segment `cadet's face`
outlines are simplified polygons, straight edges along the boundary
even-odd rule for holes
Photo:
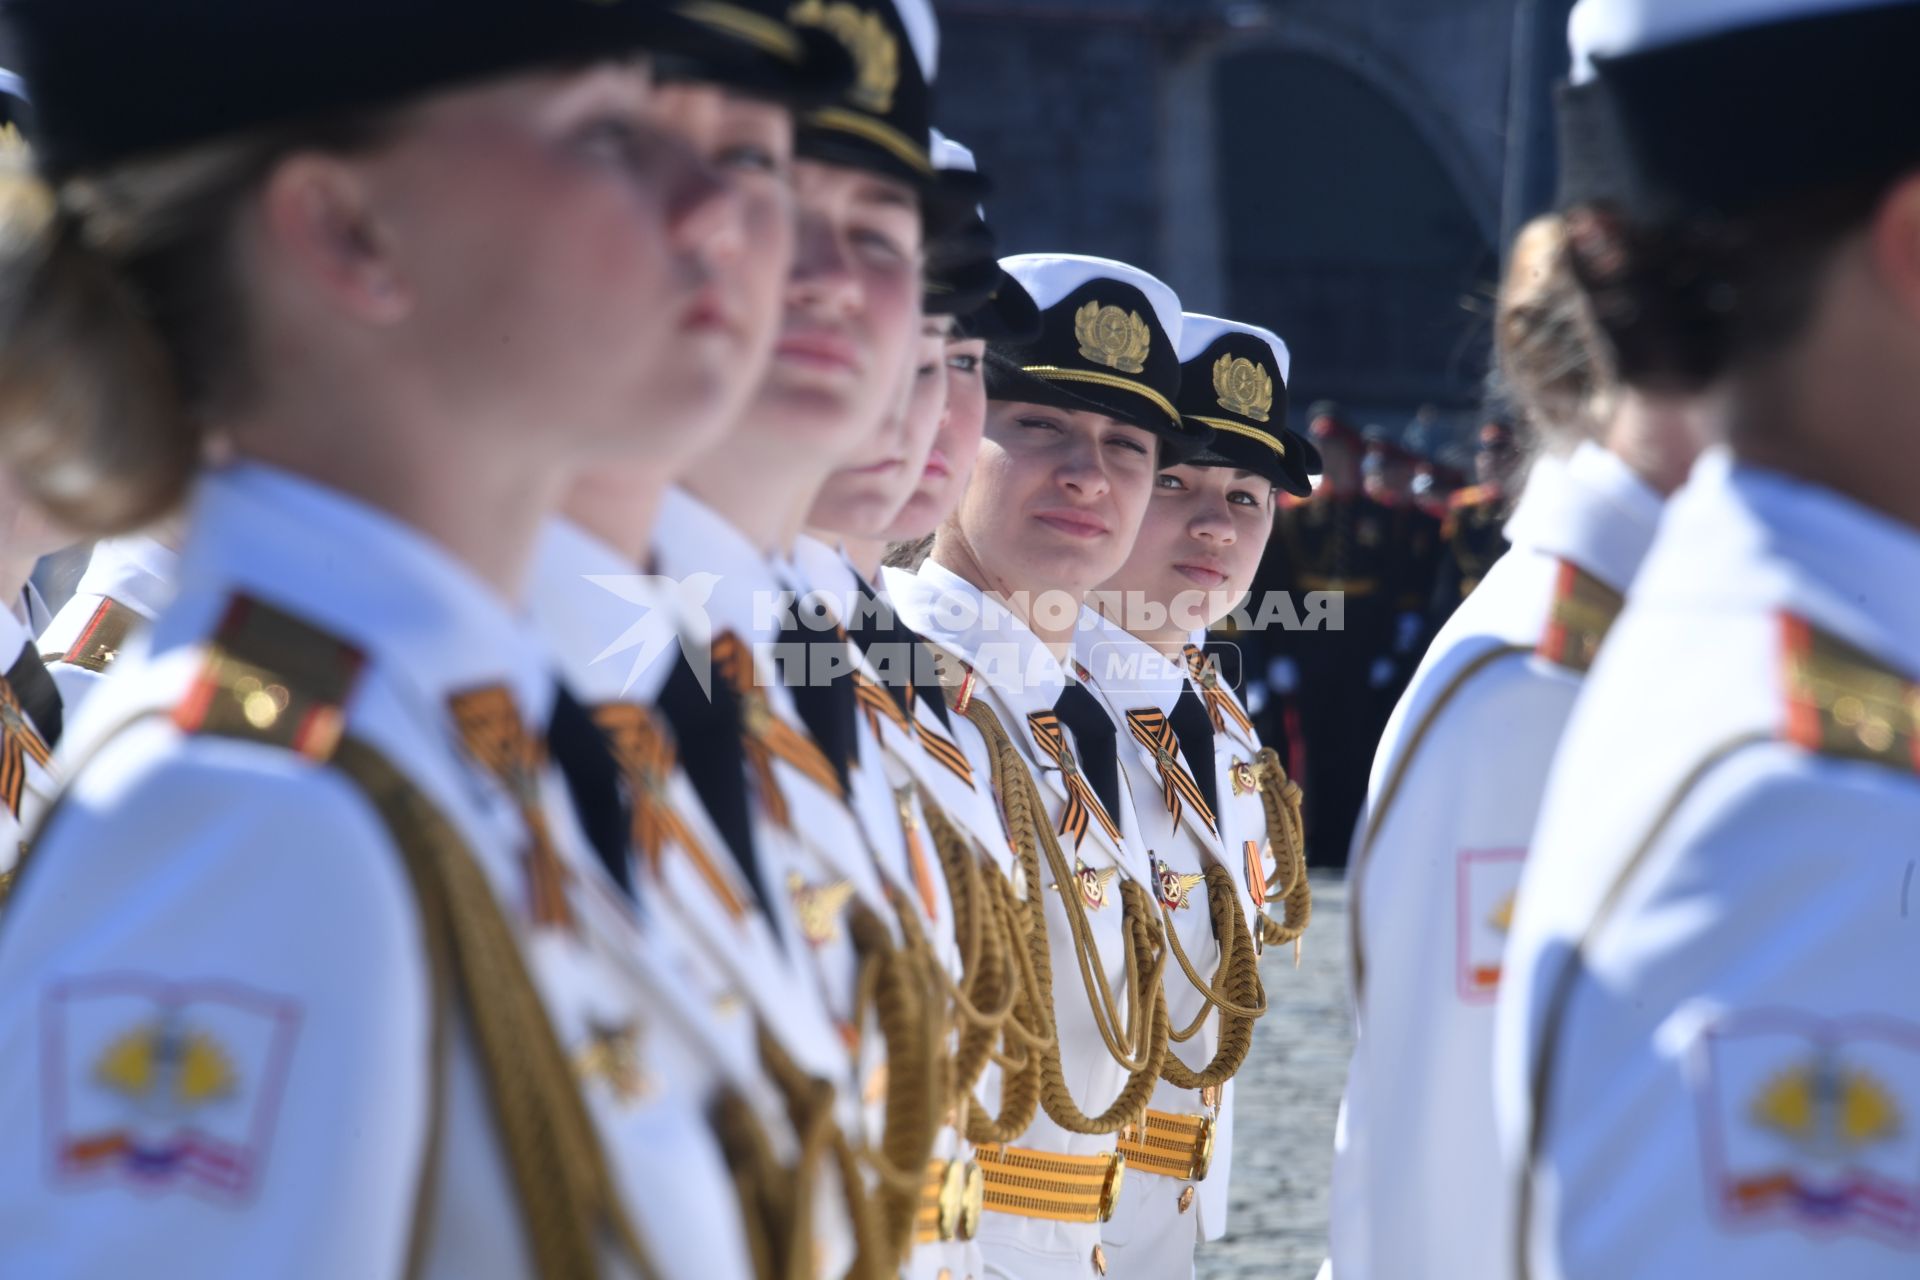
[[[780,322],[784,284],[792,268],[795,235],[792,181],[793,118],[788,108],[696,83],[674,83],[656,91],[661,120],[719,174],[737,198],[738,217],[716,241],[709,259],[713,274],[708,317],[717,339],[691,342],[669,366],[674,377],[725,386],[718,421],[725,426],[736,421],[764,377]]]
[[[1102,585],[1104,590],[1121,593],[1123,626],[1134,622],[1137,605],[1128,598],[1168,609],[1168,628],[1185,633],[1205,628],[1228,614],[1250,589],[1274,520],[1273,485],[1262,477],[1233,468],[1182,466],[1161,471],[1132,551],[1121,571]]]
[[[408,295],[404,339],[416,343],[432,366],[419,391],[455,420],[501,424],[552,453],[576,443],[582,456],[634,453],[669,456],[689,449],[687,424],[711,417],[726,389],[719,372],[741,339],[718,306],[711,259],[739,216],[739,201],[685,145],[661,127],[650,74],[642,65],[609,64],[577,73],[519,77],[431,98],[409,113],[397,137],[365,162],[365,173],[399,286]]]
[[[947,383],[944,364],[949,319],[941,317],[924,320],[921,337],[912,350],[900,406],[885,416],[882,428],[852,466],[840,469],[829,478],[813,508],[809,523],[841,533],[866,538],[882,536],[909,496],[915,481],[923,470],[946,409]]]
[[[890,540],[915,540],[931,532],[952,510],[964,488],[979,451],[987,412],[984,378],[985,339],[950,339],[945,343],[946,409],[914,492],[885,532]]]
[[[784,297],[784,312],[771,367],[748,418],[749,426],[763,423],[768,439],[750,441],[812,460],[847,461],[872,440],[884,414],[893,408],[910,347],[919,331],[921,226],[917,196],[904,184],[860,171],[803,160],[794,165],[799,241]]]
[[[1016,402],[989,403],[983,443],[969,483],[953,517],[984,571],[1015,590],[1085,592],[1117,572],[1127,558],[1152,490],[1157,441],[1151,432],[1097,414]]]

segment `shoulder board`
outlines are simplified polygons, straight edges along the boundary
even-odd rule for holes
[[[127,638],[143,621],[142,616],[130,607],[111,598],[103,599],[69,648],[62,653],[44,655],[48,660],[60,662],[98,673],[104,673],[117,657]]]
[[[342,738],[345,706],[365,665],[364,655],[354,647],[296,617],[250,597],[235,597],[207,646],[202,670],[172,718],[184,732],[241,739],[284,748],[318,762],[331,760]]]
[[[1795,615],[1782,615],[1782,646],[1787,714],[1785,738],[1802,748],[1819,754],[1877,763],[1908,772],[1920,772],[1920,734],[1916,730],[1916,708],[1920,708],[1920,686],[1872,656]]]
[[[1545,632],[1535,651],[1540,657],[1582,675],[1592,667],[1602,641],[1623,608],[1624,596],[1570,561],[1563,560],[1558,564],[1555,592]]]

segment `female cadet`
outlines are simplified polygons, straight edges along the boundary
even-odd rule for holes
[[[1285,428],[1288,349],[1272,332],[1191,313],[1182,318],[1180,412],[1215,435],[1203,452],[1161,473],[1128,561],[1093,596],[1094,616],[1076,639],[1076,654],[1115,724],[1125,778],[1142,834],[1153,853],[1153,888],[1174,955],[1166,980],[1173,1044],[1143,1124],[1121,1144],[1130,1170],[1117,1212],[1101,1232],[1115,1276],[1190,1276],[1197,1242],[1224,1234],[1230,1154],[1231,1085],[1266,1004],[1258,967],[1269,876],[1262,848],[1273,843],[1287,891],[1300,885],[1286,942],[1299,939],[1306,905],[1296,806],[1288,808],[1288,781],[1272,753],[1263,758],[1244,713],[1226,690],[1197,684],[1195,635],[1228,614],[1248,592],[1271,531],[1277,493],[1310,494],[1311,447]],[[1269,832],[1269,808],[1279,820]]]
[[[1520,874],[1553,753],[1593,660],[1654,535],[1666,493],[1682,482],[1699,448],[1700,430],[1680,403],[1607,386],[1584,303],[1566,266],[1560,223],[1548,217],[1521,233],[1502,294],[1497,327],[1502,373],[1545,444],[1505,533],[1512,546],[1438,635],[1388,726],[1350,865],[1352,993],[1358,1031],[1336,1144],[1330,1255],[1339,1278],[1497,1273],[1509,1247],[1507,1234],[1484,1227],[1503,1201],[1490,1083],[1494,1001]]]
[[[1082,1277],[1105,1271],[1099,1224],[1112,1213],[1123,1170],[1116,1134],[1142,1117],[1165,1053],[1167,1035],[1157,914],[1148,896],[1149,870],[1129,810],[1121,804],[1112,726],[1072,669],[1071,643],[1083,596],[1124,561],[1148,499],[1157,456],[1190,448],[1195,440],[1173,406],[1178,387],[1179,305],[1166,285],[1123,263],[1065,255],[1036,255],[1003,262],[1042,311],[1039,337],[995,352],[985,441],[961,502],[937,531],[931,557],[916,575],[889,573],[889,594],[905,621],[961,664],[954,707],[981,728],[990,754],[974,771],[990,777],[1021,858],[1013,883],[1032,940],[1031,959],[1046,997],[1031,1065],[1044,1113],[1025,1132],[975,1152],[986,1176],[986,1209],[980,1235],[990,1275]]]
[[[941,975],[938,1009],[951,1059],[940,1109],[945,1119],[927,1174],[910,1275],[927,1279],[983,1274],[977,1229],[984,1177],[970,1155],[972,1141],[1002,1138],[1027,1127],[1033,1097],[995,1114],[976,1105],[976,1087],[987,1074],[992,1053],[1013,1035],[1008,1054],[1021,1050],[1008,1025],[1016,1002],[1033,996],[1013,978],[1001,895],[1013,859],[984,774],[976,776],[967,753],[985,751],[972,727],[949,713],[932,651],[899,621],[867,576],[878,569],[882,531],[895,531],[900,511],[923,484],[935,439],[945,435],[955,455],[976,449],[984,414],[983,394],[952,403],[951,329],[975,312],[996,307],[995,294],[1023,297],[992,256],[992,239],[972,198],[980,182],[970,153],[936,137],[934,160],[942,175],[942,203],[971,209],[960,226],[944,230],[929,243],[924,323],[905,431],[884,430],[823,486],[808,515],[810,532],[796,541],[795,566],[809,589],[825,596],[844,621],[855,656],[854,680],[860,708],[855,801],[875,810],[870,826],[896,821],[904,858],[892,869],[914,933],[928,938]]]
[[[1514,1264],[1530,1276],[1910,1277],[1920,1243],[1920,939],[1905,909],[1920,802],[1914,747],[1920,620],[1911,586],[1920,571],[1920,434],[1920,90],[1910,59],[1920,40],[1920,3],[1736,0],[1710,5],[1586,0],[1573,11],[1574,86],[1563,99],[1569,250],[1618,377],[1628,387],[1711,398],[1727,443],[1704,453],[1666,513],[1563,737],[1531,848],[1502,977],[1495,1053],[1503,1149],[1512,1161]]]
[[[723,831],[788,949],[788,966],[816,986],[852,1059],[858,1115],[849,1137],[865,1158],[859,1176],[879,1193],[865,1264],[892,1271],[909,1247],[940,1114],[932,977],[908,948],[876,844],[900,847],[904,834],[889,794],[883,823],[850,804],[857,765],[855,705],[843,638],[802,628],[793,605],[800,587],[787,560],[815,493],[835,467],[869,442],[884,419],[899,424],[898,402],[918,325],[923,224],[931,182],[929,100],[937,37],[932,11],[921,1],[794,6],[787,16],[800,27],[819,27],[844,43],[860,74],[846,95],[802,117],[793,186],[799,236],[770,367],[722,443],[698,460],[664,502],[654,544],[655,572],[705,589],[704,626],[661,691],[660,708],[683,744],[693,732],[734,742],[688,772],[710,817]],[[712,705],[697,684],[710,655]]]
[[[654,457],[595,466],[575,480],[560,517],[542,535],[532,596],[535,618],[614,749],[633,801],[630,854],[653,920],[680,938],[691,989],[716,1015],[745,1106],[725,1109],[720,1121],[743,1204],[756,1270],[762,1277],[800,1273],[840,1279],[855,1263],[853,1220],[824,1150],[835,1095],[853,1096],[851,1063],[818,995],[788,963],[769,919],[701,804],[679,757],[682,749],[653,705],[677,660],[681,603],[670,586],[644,573],[660,495],[676,476]],[[845,92],[854,69],[841,44],[817,29],[798,30],[783,22],[784,3],[691,11],[757,53],[752,74],[731,65],[726,84],[703,79],[700,64],[660,65],[659,119],[727,178],[743,205],[742,216],[709,253],[714,316],[742,337],[735,374],[706,416],[730,425],[764,373],[780,318],[780,294],[791,268],[794,226],[791,175],[795,107]],[[695,439],[712,439],[713,428],[694,420],[682,426]]]
[[[233,460],[206,475],[190,520],[175,599],[100,691],[69,758],[74,778],[21,871],[0,929],[2,1271],[26,1276],[134,1271],[291,1276],[748,1275],[728,1173],[705,1117],[716,1096],[709,1025],[648,945],[617,876],[619,850],[584,838],[618,817],[604,754],[512,608],[540,521],[586,458],[686,447],[677,434],[635,427],[691,421],[723,381],[733,343],[702,323],[708,243],[737,211],[703,166],[655,126],[644,45],[700,39],[663,8],[474,3],[159,6],[66,0],[7,9],[38,109],[38,177],[6,175],[4,396],[8,461],[44,504],[80,528],[132,527],[167,505],[210,438]]]

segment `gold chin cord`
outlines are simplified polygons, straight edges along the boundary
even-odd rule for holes
[[[1266,903],[1283,903],[1283,920],[1277,921],[1263,914],[1260,924],[1264,946],[1295,944],[1298,963],[1298,945],[1311,920],[1311,890],[1307,874],[1300,787],[1288,777],[1275,750],[1263,747],[1255,756],[1254,767],[1276,869],[1266,886]]]
[[[1097,1028],[1112,1058],[1128,1071],[1127,1082],[1111,1106],[1093,1117],[1080,1110],[1065,1082],[1052,1003],[1051,948],[1043,908],[1036,897],[1015,904],[1026,917],[1035,988],[1041,1106],[1055,1123],[1070,1132],[1091,1135],[1114,1133],[1142,1118],[1168,1053],[1169,1030],[1163,982],[1166,953],[1154,905],[1145,890],[1129,878],[1121,888],[1126,947],[1124,992],[1128,1008],[1119,1009],[1099,956],[1073,870],[1054,833],[1033,776],[998,719],[982,699],[969,699],[963,712],[981,731],[990,749],[993,785],[1031,890],[1044,860],[1054,879],[1071,932],[1082,981]]]

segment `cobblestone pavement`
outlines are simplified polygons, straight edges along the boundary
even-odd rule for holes
[[[1268,952],[1262,969],[1271,1009],[1257,1026],[1255,1046],[1237,1078],[1235,1132],[1229,1235],[1198,1251],[1198,1280],[1311,1280],[1325,1254],[1328,1187],[1335,1120],[1352,1040],[1344,987],[1347,929],[1345,885],[1338,872],[1315,872],[1313,916],[1306,935],[1301,968],[1293,969],[1290,950]]]

